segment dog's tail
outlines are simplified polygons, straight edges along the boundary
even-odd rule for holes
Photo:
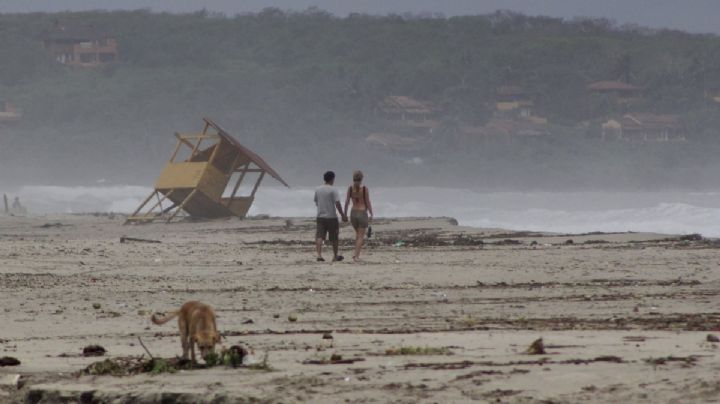
[[[165,324],[166,323],[176,317],[180,314],[180,311],[175,311],[173,312],[169,312],[164,315],[165,316],[160,317],[159,318],[157,313],[156,313],[151,316],[151,320],[154,324],[159,325]]]

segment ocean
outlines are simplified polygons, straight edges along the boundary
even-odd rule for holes
[[[699,233],[707,237],[720,237],[720,191],[693,192],[488,192],[460,189],[430,187],[380,188],[371,188],[371,195],[376,217],[429,217],[444,216],[456,218],[460,225],[513,230],[542,231],[564,233],[611,232],[654,232],[670,234]],[[90,186],[74,187],[33,185],[23,187],[7,194],[11,202],[16,195],[31,214],[108,212],[131,213],[152,190],[148,186]],[[264,214],[283,217],[314,216],[313,187],[285,188],[268,186],[260,188],[250,214]]]

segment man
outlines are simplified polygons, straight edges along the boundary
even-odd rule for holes
[[[332,243],[333,249],[333,261],[341,261],[345,258],[338,254],[338,250],[339,242],[338,238],[339,234],[339,224],[336,212],[339,212],[344,223],[348,220],[343,211],[341,205],[338,191],[333,187],[335,176],[335,172],[329,171],[324,174],[324,185],[316,189],[314,199],[317,208],[316,231],[316,243],[317,261],[325,261],[322,255],[322,248],[326,235]]]

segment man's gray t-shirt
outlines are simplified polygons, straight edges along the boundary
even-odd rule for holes
[[[317,218],[337,218],[336,212],[335,203],[340,201],[339,192],[331,186],[326,184],[316,189],[314,199],[317,206]]]

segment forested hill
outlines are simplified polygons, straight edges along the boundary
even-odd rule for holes
[[[0,100],[10,101],[24,112],[20,123],[0,127],[0,183],[83,183],[106,177],[112,183],[152,184],[174,145],[173,133],[199,130],[202,116],[209,116],[262,156],[294,185],[311,183],[327,168],[348,176],[351,169],[364,168],[374,184],[464,185],[499,188],[676,187],[719,187],[720,105],[709,97],[720,90],[720,39],[715,36],[651,30],[633,26],[618,27],[606,20],[564,20],[500,12],[491,15],[458,17],[351,15],[342,19],[316,9],[293,13],[270,8],[257,14],[227,16],[201,12],[190,14],[159,14],[146,11],[62,13],[0,14]],[[386,95],[407,95],[443,106],[441,134],[463,125],[481,126],[494,115],[496,88],[510,84],[523,87],[534,96],[535,113],[548,119],[549,135],[499,143],[437,135],[430,149],[405,154],[370,147],[364,139],[381,125],[375,106]],[[679,114],[687,131],[687,142],[654,144],[599,141],[598,125],[628,108],[587,96],[587,84],[603,80],[622,80],[643,89],[643,99],[633,108],[646,112]],[[117,41],[120,61],[97,68],[75,68],[58,63],[43,50],[42,34],[58,24],[91,25],[111,34]]]

